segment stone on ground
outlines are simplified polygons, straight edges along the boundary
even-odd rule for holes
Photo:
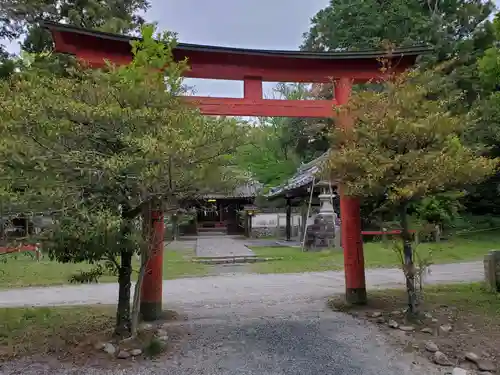
[[[103,347],[103,351],[109,354],[114,355],[116,352],[116,348],[113,344],[109,343],[105,343]]]
[[[388,326],[391,328],[396,329],[400,326],[399,325],[395,320],[390,320],[388,323]]]
[[[433,353],[438,352],[439,350],[438,346],[433,342],[431,341],[427,341],[425,344],[425,349],[430,352]]]
[[[160,337],[164,336],[168,336],[168,332],[166,330],[162,329],[158,329],[156,332],[156,336]]]
[[[467,370],[460,368],[454,368],[452,372],[452,375],[468,375],[468,374]]]
[[[494,372],[496,369],[496,367],[493,362],[484,359],[480,359],[480,360],[476,362],[477,366],[478,366],[479,370],[484,371]]]
[[[465,354],[465,358],[470,361],[476,363],[480,360],[480,357],[476,354],[472,352],[469,352]]]
[[[152,324],[143,322],[138,326],[138,330],[141,331],[149,331],[153,329],[153,325]]]
[[[134,356],[138,356],[142,354],[142,350],[140,349],[132,349],[130,352],[131,355]]]
[[[416,329],[412,326],[400,326],[399,328],[401,331],[410,332],[414,331]]]
[[[440,327],[440,331],[443,333],[447,333],[451,331],[452,330],[452,326],[449,324],[444,324],[446,325],[441,325]]]
[[[131,357],[131,353],[127,352],[129,351],[124,350],[120,350],[117,356],[117,358],[122,359],[126,359]]]
[[[432,358],[435,363],[442,366],[452,366],[452,363],[448,358],[443,352],[438,351],[434,353],[433,358]]]

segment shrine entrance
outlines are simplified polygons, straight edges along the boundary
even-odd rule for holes
[[[187,59],[191,69],[185,73],[185,77],[244,81],[244,98],[186,97],[188,101],[197,106],[204,115],[214,115],[262,117],[280,117],[327,118],[336,116],[334,108],[348,103],[353,84],[381,80],[387,77],[387,73],[382,72],[380,58],[389,58],[394,73],[401,72],[412,66],[419,55],[427,52],[428,48],[411,48],[391,51],[390,56],[381,51],[331,52],[317,52],[256,50],[198,45],[179,43],[173,53],[177,60]],[[117,64],[126,64],[132,61],[131,37],[93,31],[59,24],[47,23],[43,26],[51,31],[57,52],[72,54],[93,67],[102,67],[107,60]],[[366,303],[366,289],[359,199],[343,195],[340,187],[341,236],[344,254],[346,297],[352,303]],[[295,82],[325,84],[333,84],[334,100],[280,100],[263,98],[263,82]],[[161,308],[162,290],[162,247],[158,246],[158,255],[150,260],[146,274],[142,296],[144,308],[152,305]],[[346,127],[351,125],[348,117],[335,117],[336,125]],[[155,213],[154,218],[163,214]],[[160,232],[164,229],[156,226]]]
[[[251,198],[241,197],[243,198],[227,197],[219,198],[208,198],[201,201],[192,202],[191,206],[197,208],[196,222],[197,234],[221,233],[231,235],[244,234],[244,228],[240,224],[240,213],[246,205],[252,202]]]

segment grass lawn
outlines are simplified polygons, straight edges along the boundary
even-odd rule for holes
[[[84,271],[90,270],[91,266],[87,264],[63,264],[51,261],[45,258],[38,262],[27,254],[19,254],[6,256],[1,259],[7,258],[5,263],[0,263],[0,289],[4,288],[67,284],[70,277],[74,274]],[[165,279],[172,279],[189,276],[202,276],[208,273],[210,266],[191,262],[184,258],[185,252],[170,250],[166,250],[164,254],[163,273]],[[104,275],[99,282],[116,282],[117,278],[111,275]],[[134,256],[135,269],[138,269],[138,263]],[[134,271],[133,277],[137,278],[137,273]]]
[[[424,286],[422,310],[427,311],[435,311],[441,308],[450,308],[454,311],[456,316],[461,316],[465,314],[479,314],[484,318],[497,319],[500,314],[500,294],[487,291],[483,283],[459,283],[455,284],[448,284],[428,285]],[[400,307],[402,308],[407,306],[407,295],[405,289],[400,288],[396,289],[368,290],[368,306],[353,306],[345,307],[337,306],[340,308],[344,308],[348,311],[372,309],[377,309],[390,312]],[[343,301],[343,297],[335,297],[331,299],[331,305],[335,308],[335,301]],[[342,306],[345,304],[341,302]]]
[[[473,283],[469,284],[458,284],[426,286],[424,291],[425,305],[430,307],[435,306],[445,306],[453,307],[457,310],[459,314],[470,313],[476,313],[496,320],[500,314],[500,294],[488,292],[482,283]],[[399,291],[393,291],[394,296],[402,296],[406,302],[406,293],[400,289]],[[386,295],[383,291],[374,292],[374,297]]]
[[[341,250],[326,250],[318,252],[301,252],[300,248],[282,247],[253,247],[252,249],[257,255],[265,257],[282,257],[282,260],[257,263],[252,265],[252,271],[259,273],[288,273],[333,270],[339,270],[343,268],[343,254]],[[476,260],[480,260],[489,250],[498,248],[500,244],[500,235],[489,232],[484,232],[480,234],[459,237],[438,243],[423,243],[417,246],[417,253],[423,258],[430,256],[434,264]],[[399,265],[399,259],[391,244],[385,247],[382,243],[370,242],[364,244],[365,265],[370,268],[383,267],[394,267]]]
[[[83,307],[19,308],[0,308],[0,317],[0,360],[28,354],[45,354],[64,355],[71,351],[77,351],[87,344],[87,338],[92,336],[95,341],[104,336],[111,334],[114,324],[115,306],[87,306]]]

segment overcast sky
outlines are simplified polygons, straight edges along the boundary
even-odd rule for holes
[[[302,41],[302,33],[309,29],[310,19],[318,11],[328,5],[329,0],[212,0],[208,1],[198,0],[151,0],[151,8],[146,15],[146,20],[158,22],[160,30],[169,30],[177,32],[180,41],[188,43],[239,47],[244,48],[277,49],[287,49],[296,50]],[[213,96],[243,97],[243,83],[231,81],[189,80],[188,85],[195,85],[196,95]],[[16,42],[9,47],[10,51],[14,52],[19,50]],[[265,85],[265,92],[271,92],[270,85]]]
[[[248,48],[297,50],[302,41],[302,34],[309,29],[310,19],[318,11],[328,5],[329,0],[212,0],[208,1],[194,0],[152,0],[152,7],[147,15],[147,19],[158,21],[160,29],[178,31],[180,41],[190,43]],[[189,80],[188,85],[195,84],[197,95],[243,97],[243,82],[219,81]],[[265,92],[270,92],[270,85],[265,85]]]
[[[248,48],[297,50],[302,41],[302,34],[309,29],[311,17],[318,11],[328,5],[329,0],[211,0],[207,1],[199,0],[151,0],[152,5],[146,16],[147,21],[158,21],[160,30],[169,30],[177,32],[181,42],[200,44],[228,46]],[[189,80],[188,85],[195,85],[197,95],[239,97],[243,95],[243,82]],[[269,94],[271,85],[265,85],[265,92]],[[18,50],[18,46],[14,45],[8,49],[12,51]]]

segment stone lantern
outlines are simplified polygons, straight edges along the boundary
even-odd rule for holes
[[[244,213],[244,225],[245,237],[249,238],[252,237],[252,217],[255,216],[258,211],[258,207],[257,207],[253,205],[245,205],[243,209]]]
[[[320,201],[320,210],[314,219],[314,223],[306,228],[306,233],[305,248],[308,250],[314,250],[339,246],[339,241],[336,240],[338,229],[336,226],[337,218],[332,202],[336,195],[331,189],[331,184],[327,181],[322,181],[315,185],[320,188],[320,194],[318,197]]]

